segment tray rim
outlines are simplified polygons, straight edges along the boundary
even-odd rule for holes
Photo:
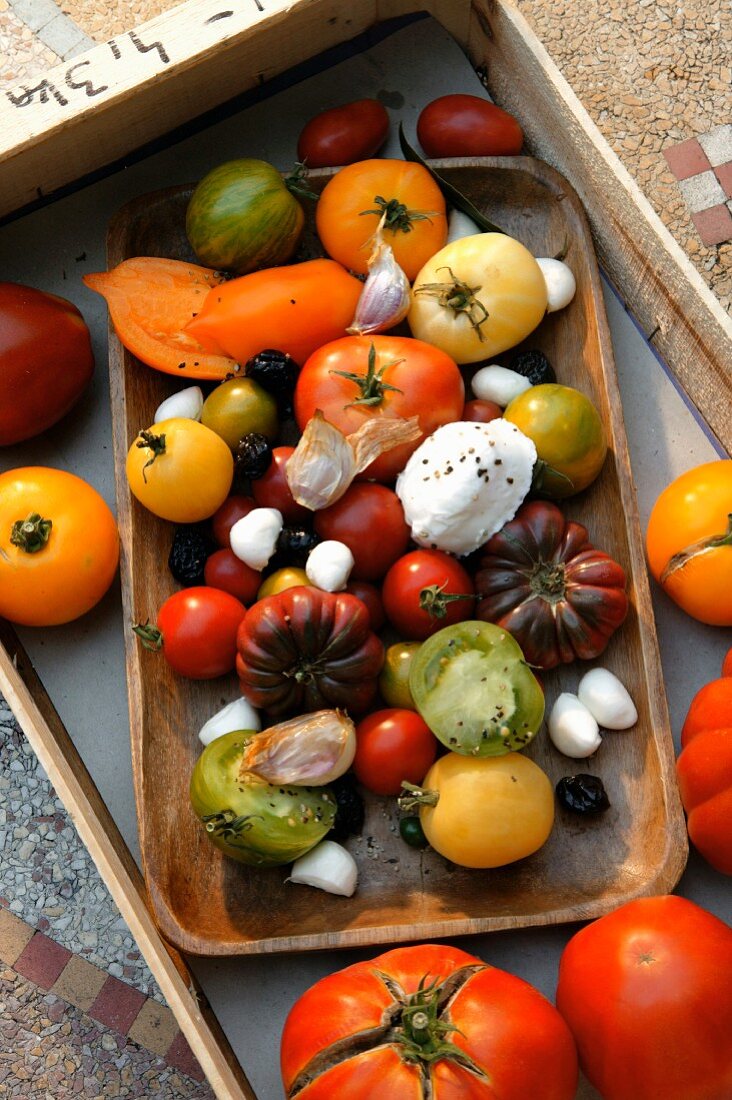
[[[587,259],[610,419],[607,427],[619,477],[620,502],[625,516],[631,571],[639,606],[650,613],[639,617],[638,631],[645,672],[651,724],[658,755],[661,785],[660,797],[664,812],[664,846],[661,858],[648,879],[621,899],[600,897],[581,903],[536,913],[449,919],[245,940],[241,939],[212,939],[183,930],[148,873],[142,811],[141,748],[143,734],[134,736],[135,716],[142,714],[140,652],[130,631],[125,631],[126,676],[131,725],[131,746],[136,809],[145,882],[152,914],[162,934],[173,945],[188,954],[210,957],[358,947],[427,938],[443,938],[529,927],[537,927],[595,919],[636,898],[671,892],[679,880],[687,863],[689,844],[675,776],[675,759],[647,571],[642,549],[641,528],[623,418],[618,382],[596,255],[593,246]],[[123,380],[126,353],[109,319],[109,369],[116,499],[120,528],[124,531],[132,513],[131,498],[123,470],[128,446],[126,434],[126,403]],[[439,169],[469,167],[527,171],[557,193],[563,193],[584,226],[587,240],[593,244],[587,216],[573,186],[551,165],[534,157],[446,158],[428,161]],[[110,220],[107,237],[107,259],[109,268],[126,257],[121,250],[122,230],[129,218],[152,204],[191,190],[191,183],[150,191],[125,203]],[[132,571],[123,537],[120,567],[124,621],[132,621]],[[327,178],[335,169],[320,169],[311,174],[318,179]]]

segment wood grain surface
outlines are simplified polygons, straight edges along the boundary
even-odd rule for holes
[[[143,649],[128,626],[126,641],[133,763],[141,847],[150,903],[163,934],[179,949],[193,954],[220,955],[330,948],[432,938],[594,918],[637,896],[670,892],[682,873],[687,853],[686,832],[673,774],[673,751],[618,387],[596,263],[586,219],[575,193],[551,167],[528,158],[439,161],[447,176],[492,219],[542,257],[565,249],[579,289],[567,310],[547,317],[523,346],[542,348],[554,365],[559,381],[582,390],[595,402],[606,425],[610,449],[601,478],[567,506],[568,515],[587,524],[592,542],[615,557],[626,569],[632,610],[599,663],[615,671],[636,701],[640,720],[630,732],[608,733],[595,760],[578,762],[561,757],[543,732],[526,752],[556,780],[565,775],[589,770],[603,777],[612,806],[599,820],[586,820],[558,811],[553,835],[538,853],[509,867],[481,872],[457,868],[434,853],[417,853],[400,842],[391,800],[370,797],[363,836],[348,843],[359,865],[360,883],[353,899],[335,897],[286,883],[287,869],[253,870],[228,860],[211,846],[188,804],[188,784],[200,748],[196,732],[212,713],[239,693],[234,678],[199,683],[176,677],[160,657]],[[124,471],[126,451],[140,429],[149,426],[158,403],[178,387],[176,380],[141,365],[110,331],[110,370],[125,623],[151,619],[176,586],[166,567],[173,527],[148,513],[130,496]],[[109,228],[109,267],[132,255],[158,255],[191,260],[183,228],[190,187],[144,195],[122,209]],[[546,675],[547,708],[560,691],[573,691],[587,666],[571,665]],[[312,173],[310,181],[318,191],[331,173]],[[316,243],[310,229],[304,252],[311,255]]]

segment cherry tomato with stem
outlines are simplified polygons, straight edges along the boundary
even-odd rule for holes
[[[133,629],[145,647],[152,650],[162,650],[166,661],[176,674],[192,679],[211,679],[230,673],[235,665],[237,631],[246,614],[245,606],[231,594],[216,588],[202,586],[188,588],[175,593],[164,602],[158,613],[156,627],[149,623],[136,625]]]
[[[425,722],[415,711],[398,708],[389,708],[371,713],[356,726],[357,748],[352,768],[361,784],[373,793],[380,795],[396,795],[400,793],[402,781],[419,784],[434,762],[439,744]]]
[[[404,555],[389,569],[383,582],[382,597],[387,618],[405,638],[422,641],[443,627],[464,621],[473,617],[475,599],[473,582],[466,570],[456,559],[439,550],[419,549]]]

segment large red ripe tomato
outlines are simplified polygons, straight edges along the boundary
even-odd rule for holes
[[[346,434],[354,433],[368,418],[419,416],[420,437],[414,441],[389,450],[373,462],[359,475],[360,479],[387,482],[394,480],[418,445],[439,426],[460,419],[464,402],[464,386],[458,366],[445,353],[424,342],[406,337],[379,336],[351,336],[326,344],[311,355],[300,372],[294,395],[295,418],[302,432],[317,408],[321,410],[325,418]]]
[[[371,1100],[378,1096],[395,1100],[497,1100],[573,1100],[578,1079],[576,1051],[569,1030],[551,1003],[529,984],[458,949],[449,946],[421,945],[392,950],[372,960],[357,963],[320,980],[295,1003],[285,1023],[281,1044],[281,1068],[287,1099],[297,1096],[298,1100]]]
[[[578,1045],[581,1068],[605,1100],[723,1100],[732,1096],[732,930],[715,916],[679,896],[635,900],[580,930],[568,943],[560,963],[557,1006],[571,1028]]]
[[[354,483],[340,499],[330,506],[316,514],[314,524],[316,532],[324,540],[337,540],[348,546],[354,556],[354,566],[351,574],[354,579],[371,581],[380,579],[391,565],[404,553],[409,542],[410,534],[400,500],[392,490],[382,485],[371,483]]]
[[[420,549],[405,555],[392,565],[385,577],[382,589],[382,598],[387,618],[405,639],[424,640],[442,628],[474,617],[474,585],[468,573],[456,559],[439,550]]]
[[[0,282],[0,446],[16,443],[41,433],[61,419],[73,406],[92,377],[94,362],[88,329],[77,307],[64,299],[27,286]]]
[[[427,157],[516,155],[521,152],[523,141],[522,129],[514,117],[494,104],[480,97],[464,94],[450,94],[438,98],[427,105],[420,114],[416,132]]]

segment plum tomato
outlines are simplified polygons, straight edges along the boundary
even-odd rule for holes
[[[377,633],[381,630],[385,623],[385,615],[380,591],[376,586],[366,581],[349,580],[345,591],[361,600],[368,609],[372,630]]]
[[[386,139],[389,127],[389,117],[385,108],[378,100],[367,98],[324,110],[308,121],[298,137],[297,154],[298,160],[305,163],[308,168],[317,168],[346,165],[369,158],[374,156]]]
[[[286,478],[286,465],[294,450],[290,445],[273,448],[271,465],[264,475],[252,482],[252,493],[258,507],[274,508],[281,512],[285,525],[299,525],[313,516],[310,510],[294,500]]]
[[[409,686],[409,677],[412,660],[422,644],[417,641],[400,641],[387,647],[385,654],[384,663],[379,679],[379,691],[385,703],[390,707],[395,707],[417,711]]]
[[[133,628],[144,646],[149,649],[162,649],[166,661],[176,674],[192,679],[211,679],[230,673],[235,667],[237,649],[236,642],[238,629],[246,614],[245,606],[231,594],[216,588],[203,586],[184,589],[171,595],[163,604],[158,612],[156,628],[147,623]]]
[[[232,495],[227,497],[214,514],[212,518],[212,526],[214,538],[220,547],[230,548],[230,535],[231,527],[240,519],[247,515],[254,509],[260,505],[251,497],[240,495]]]
[[[351,576],[357,580],[373,581],[382,578],[390,567],[405,551],[410,539],[410,531],[405,521],[401,502],[394,491],[380,484],[364,482],[351,484],[343,496],[327,508],[316,513],[313,527],[322,540],[338,540],[348,546],[355,558]]]
[[[10,445],[36,436],[60,420],[76,402],[92,377],[94,362],[88,329],[80,312],[71,302],[40,290],[14,283],[0,282],[0,446]]]
[[[436,739],[423,719],[413,710],[391,708],[373,712],[358,723],[356,729],[357,745],[353,768],[359,782],[371,792],[380,795],[396,795],[401,793],[402,780],[415,784],[420,783],[434,762],[438,747]]]
[[[207,559],[204,569],[205,584],[229,593],[245,605],[250,605],[255,600],[262,581],[261,574],[236,557],[231,549],[221,549],[216,551]]]
[[[488,423],[503,416],[503,409],[495,402],[489,400],[477,399],[466,401],[463,411],[462,420],[469,422]]]
[[[411,552],[398,559],[391,567],[385,576],[382,589],[382,597],[387,618],[404,637],[414,640],[424,640],[443,627],[472,618],[474,611],[474,585],[468,573],[456,559],[439,550],[421,549]]]
[[[494,104],[480,97],[466,94],[450,94],[435,99],[421,111],[417,124],[417,137],[427,157],[445,157],[460,156],[473,157],[509,155],[518,155],[521,151],[523,140],[523,132],[517,120],[510,114]]]

